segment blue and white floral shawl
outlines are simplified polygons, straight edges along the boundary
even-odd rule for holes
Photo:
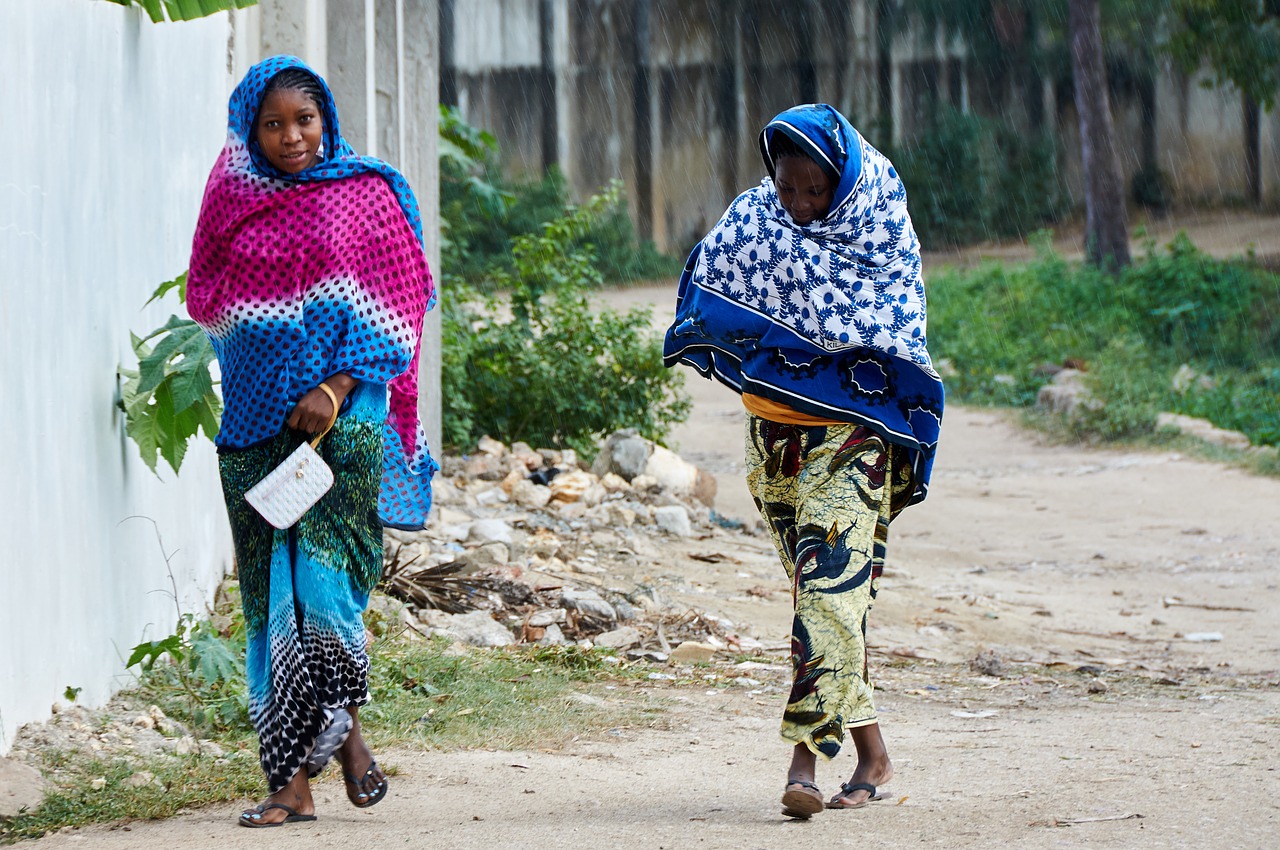
[[[761,150],[770,175],[774,173],[771,145],[775,133],[783,133],[798,143],[830,175],[839,175],[829,215],[807,225],[797,225],[781,205],[771,177],[739,196],[690,255],[680,282],[675,320],[665,336],[664,361],[669,367],[681,361],[737,390],[768,398],[807,414],[863,425],[911,451],[917,486],[912,502],[925,498],[943,411],[943,387],[927,352],[925,295],[918,242],[907,211],[905,189],[891,162],[862,138],[838,111],[824,103],[794,107],[778,115],[761,133]]]

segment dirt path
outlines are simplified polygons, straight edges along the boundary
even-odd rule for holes
[[[397,770],[388,802],[366,813],[349,808],[332,778],[319,787],[320,822],[260,833],[234,827],[235,806],[224,805],[122,830],[92,829],[49,837],[30,846],[146,849],[335,846],[490,848],[665,848],[898,847],[1271,847],[1280,824],[1280,781],[1273,757],[1280,743],[1280,483],[1172,454],[1047,446],[997,413],[955,408],[948,410],[930,498],[894,523],[885,580],[870,632],[884,729],[897,770],[890,799],[859,811],[823,813],[808,823],[787,822],[777,814],[787,755],[775,734],[787,678],[783,663],[744,666],[739,685],[701,690],[651,683],[616,686],[609,699],[660,699],[670,707],[662,728],[624,728],[542,752],[386,752],[382,760]],[[787,594],[764,536],[741,534],[654,546],[624,579],[653,581],[671,602],[721,613],[770,647],[785,640],[789,622]],[[733,394],[691,375],[696,415],[675,435],[683,454],[718,474],[721,514],[753,520],[741,475],[742,410]],[[609,293],[611,303],[671,303],[669,287]],[[853,768],[848,753],[818,775],[829,793]],[[1004,676],[982,675],[967,665],[982,650]]]

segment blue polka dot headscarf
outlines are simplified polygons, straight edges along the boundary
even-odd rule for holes
[[[434,301],[434,289],[422,246],[422,224],[416,200],[405,178],[384,161],[356,154],[342,136],[333,97],[325,82],[295,57],[277,55],[254,66],[230,97],[228,139],[210,175],[193,245],[187,293],[189,315],[207,331],[218,355],[225,404],[217,444],[233,448],[251,446],[280,432],[294,403],[326,378],[342,371],[366,385],[388,387],[381,511],[385,524],[421,528],[430,504],[430,478],[435,470],[417,416],[417,362],[423,315]],[[250,137],[268,81],[287,67],[305,70],[317,78],[323,91],[324,159],[297,175],[287,175],[274,169]]]

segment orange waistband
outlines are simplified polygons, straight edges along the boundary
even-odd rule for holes
[[[744,392],[741,396],[744,405],[748,412],[760,418],[779,423],[803,426],[828,426],[849,424],[838,420],[809,415],[796,410],[784,404],[756,395]]]

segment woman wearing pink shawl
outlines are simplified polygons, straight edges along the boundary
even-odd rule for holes
[[[206,330],[218,354],[225,408],[217,441],[246,622],[250,713],[260,738],[260,756],[271,796],[239,817],[242,826],[263,827],[316,819],[309,783],[335,755],[342,764],[349,800],[360,808],[374,805],[386,796],[387,780],[361,736],[357,707],[369,701],[363,611],[382,570],[382,527],[422,529],[430,508],[430,480],[436,470],[417,419],[417,354],[423,317],[434,301],[416,201],[404,177],[382,161],[357,155],[341,136],[334,100],[325,82],[295,57],[277,55],[253,67],[231,96],[228,141],[210,175],[194,242],[187,295],[190,316]],[[318,449],[334,473],[335,485],[292,527],[280,531],[269,524],[244,500],[244,493],[290,454],[306,437],[323,430],[336,411],[338,418]]]

